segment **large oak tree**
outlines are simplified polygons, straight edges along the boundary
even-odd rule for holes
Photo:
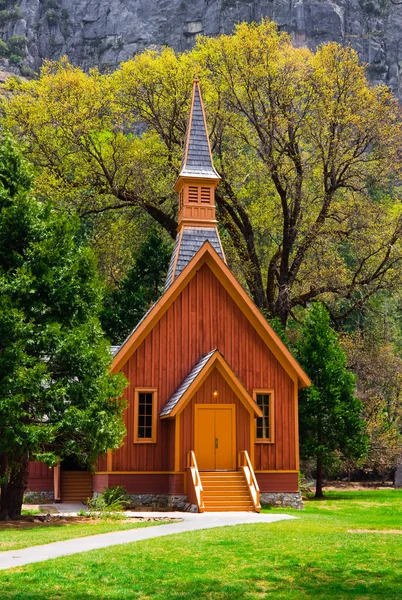
[[[376,291],[400,285],[401,245],[401,208],[398,188],[392,185],[399,178],[401,126],[398,104],[386,86],[369,86],[355,51],[332,43],[321,47],[315,53],[291,46],[290,38],[267,21],[259,25],[241,24],[233,35],[199,39],[193,51],[178,56],[170,49],[146,52],[125,63],[114,73],[102,75],[96,71],[86,74],[64,61],[45,65],[38,81],[11,83],[13,97],[5,103],[6,123],[26,144],[26,151],[37,167],[36,188],[38,193],[51,194],[57,204],[76,209],[84,219],[102,219],[111,214],[146,215],[175,237],[177,221],[177,204],[172,186],[179,170],[190,96],[191,81],[197,64],[206,103],[215,160],[222,179],[216,194],[223,239],[229,261],[259,307],[285,324],[292,311],[319,297],[331,307],[333,318],[341,318],[365,303]],[[116,238],[114,249],[126,238],[124,224]]]

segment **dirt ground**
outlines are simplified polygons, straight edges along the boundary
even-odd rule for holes
[[[393,489],[394,487],[392,481],[382,482],[377,482],[373,481],[367,482],[355,482],[335,481],[327,482],[324,487],[324,491],[340,491],[338,490],[346,491],[353,491],[376,490],[380,490]],[[313,485],[311,489],[316,489]]]
[[[0,521],[0,531],[10,529],[16,530],[31,529],[39,527],[44,528],[49,527],[70,525],[73,524],[95,524],[105,522],[105,519],[92,518],[81,516],[62,516],[56,515],[48,517],[43,515],[33,516],[23,516],[19,519],[10,521]],[[162,517],[154,518],[144,517],[135,517],[131,518],[126,518],[118,521],[124,523],[132,523],[148,521],[156,521],[160,522],[173,520]]]
[[[387,530],[380,530],[360,529],[352,529],[347,531],[350,533],[365,534],[402,534],[402,530],[393,529]]]

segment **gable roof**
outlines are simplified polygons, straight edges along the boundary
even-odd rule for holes
[[[189,401],[194,395],[204,382],[213,369],[217,368],[226,381],[248,410],[258,417],[263,417],[262,411],[248,392],[218,349],[214,349],[199,360],[181,384],[170,398],[160,413],[160,418],[172,417],[181,412]]]
[[[207,240],[209,241],[222,260],[226,261],[221,244],[218,232],[216,227],[184,227],[178,232],[166,279],[164,291],[171,285],[175,278],[177,278],[188,263]]]
[[[310,379],[285,345],[262,315],[251,299],[224,262],[213,248],[209,241],[206,241],[162,296],[151,308],[122,345],[114,357],[111,368],[113,373],[119,372],[148,334],[195,275],[202,265],[206,264],[212,271],[243,313],[282,366],[288,374],[298,381],[299,388],[307,387],[311,384]]]
[[[208,362],[208,360],[212,357],[216,350],[214,349],[199,360],[190,372],[165,405],[159,416],[168,416],[180,401],[183,396]]]
[[[206,121],[198,78],[193,81],[193,89],[190,116],[186,132],[185,145],[183,156],[181,172],[178,177],[192,177],[214,179],[221,179],[213,165],[208,133],[207,130]]]

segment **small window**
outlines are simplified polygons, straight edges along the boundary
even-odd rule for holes
[[[263,417],[256,417],[256,442],[274,442],[273,429],[274,429],[273,416],[273,392],[270,390],[254,390],[254,398],[257,404],[263,413]]]
[[[157,393],[156,389],[150,388],[144,389],[136,389],[135,392],[134,419],[134,443],[156,443],[157,406],[156,401],[157,397]]]

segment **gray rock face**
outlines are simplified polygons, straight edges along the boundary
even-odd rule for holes
[[[27,36],[25,63],[37,71],[44,58],[56,59],[66,54],[72,62],[86,69],[98,65],[101,69],[114,68],[122,61],[147,47],[168,45],[180,51],[191,48],[198,34],[215,35],[232,32],[235,24],[242,21],[259,21],[263,16],[272,19],[283,29],[291,33],[294,44],[314,49],[319,44],[333,40],[345,44],[351,44],[358,52],[362,61],[368,65],[368,76],[373,83],[383,82],[388,84],[399,97],[402,93],[402,6],[392,4],[390,0],[123,0],[3,0],[0,4],[9,10],[0,12],[0,35],[6,41],[12,36]],[[3,59],[3,68],[7,66],[7,59]]]

